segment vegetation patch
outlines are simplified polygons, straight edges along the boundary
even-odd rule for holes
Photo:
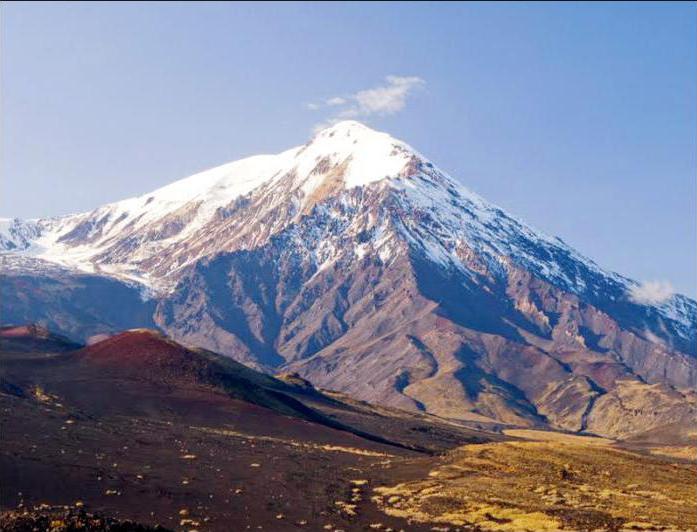
[[[697,476],[697,465],[686,463],[669,463],[659,458],[618,449],[611,446],[611,441],[598,438],[572,437],[554,432],[549,437],[539,434],[526,434],[538,441],[508,442],[463,446],[449,453],[446,460],[424,478],[395,485],[376,487],[372,499],[386,514],[423,523],[445,524],[496,531],[607,530],[697,530],[697,494],[694,487]]]

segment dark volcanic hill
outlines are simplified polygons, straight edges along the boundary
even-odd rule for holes
[[[660,432],[660,427],[694,422],[697,375],[697,303],[679,294],[659,298],[637,282],[605,270],[557,238],[544,235],[463,187],[407,144],[354,122],[343,122],[319,133],[307,144],[276,155],[252,157],[198,174],[143,196],[107,205],[88,213],[53,219],[9,223],[0,242],[5,251],[0,312],[16,323],[36,321],[83,341],[93,334],[153,323],[178,341],[219,352],[260,370],[295,372],[318,386],[338,390],[368,401],[464,420],[553,427],[621,437]],[[89,295],[91,289],[108,297],[95,297],[84,318],[76,318],[72,293]],[[86,286],[87,277],[119,284]],[[111,302],[108,294],[119,294],[121,303]]]
[[[97,417],[126,412],[152,415],[152,405],[172,403],[172,410],[182,410],[205,420],[219,404],[238,405],[242,410],[260,407],[266,411],[270,423],[275,416],[283,416],[301,421],[328,428],[382,444],[426,452],[438,451],[443,444],[436,439],[419,443],[402,430],[386,431],[384,426],[370,420],[376,411],[324,393],[296,375],[284,375],[280,379],[258,372],[228,358],[205,350],[184,346],[153,330],[139,329],[122,332],[88,346],[80,346],[35,325],[0,329],[1,379],[10,386],[5,391],[20,398],[40,395],[61,397]],[[477,441],[479,432],[461,427],[454,432],[468,441]],[[187,396],[196,398],[190,406],[182,398]],[[400,417],[407,413],[389,412],[387,416]],[[412,422],[417,426],[422,425],[417,416]],[[391,439],[381,436],[390,432],[395,436]],[[486,435],[488,441],[496,436]]]
[[[328,396],[295,377],[286,377],[287,382],[256,372],[213,353],[187,348],[149,330],[128,331],[83,348],[55,337],[51,345],[45,344],[46,333],[32,326],[11,330],[12,343],[0,341],[1,476],[0,511],[23,504],[15,513],[0,516],[0,522],[10,530],[32,530],[39,522],[91,522],[94,530],[112,530],[94,523],[99,518],[84,515],[85,511],[181,530],[240,530],[250,526],[271,530],[320,529],[329,522],[339,529],[362,529],[375,520],[403,529],[407,520],[384,516],[375,505],[368,505],[365,483],[409,479],[437,459],[432,455],[465,443],[499,441],[502,435],[467,428],[433,418],[342,400],[338,395]],[[353,504],[354,511],[336,505],[336,501]],[[133,530],[126,524],[113,530]],[[429,530],[425,525],[409,529]]]

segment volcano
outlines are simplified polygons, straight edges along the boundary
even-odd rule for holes
[[[558,238],[543,234],[470,191],[406,143],[349,120],[319,132],[308,143],[276,155],[255,156],[205,171],[144,195],[100,207],[91,212],[49,219],[4,221],[2,233],[2,317],[6,323],[35,322],[82,342],[92,335],[134,327],[155,327],[179,342],[217,352],[267,373],[290,372],[313,383],[366,401],[465,421],[584,431],[621,439],[661,431],[661,427],[691,425],[695,413],[697,374],[697,303],[678,293],[660,300],[646,299],[638,282],[605,270]],[[90,302],[77,308],[76,299]]]

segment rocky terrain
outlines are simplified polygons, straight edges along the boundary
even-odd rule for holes
[[[679,294],[658,300],[645,295],[639,283],[605,270],[557,238],[544,235],[466,189],[407,144],[355,122],[343,122],[321,132],[304,145],[276,155],[257,156],[209,170],[140,197],[109,204],[91,212],[52,219],[6,221],[0,242],[3,252],[0,311],[4,323],[39,323],[83,343],[93,336],[134,327],[156,327],[177,341],[211,350],[268,373],[295,372],[316,385],[378,404],[483,424],[501,423],[595,433],[619,439],[666,433],[665,427],[694,426],[697,376],[697,303]]]
[[[82,347],[37,326],[0,329],[0,434],[0,528],[7,531],[138,530],[228,531],[233,530],[421,531],[554,530],[697,530],[694,486],[697,470],[686,458],[665,456],[666,447],[652,448],[648,442],[619,443],[612,440],[507,428],[499,424],[463,423],[353,400],[339,393],[319,390],[294,373],[271,377],[204,350],[183,346],[151,330],[127,331]]]
[[[107,516],[91,514],[83,509],[84,503],[78,501],[77,505],[52,506],[43,504],[29,509],[22,504],[17,510],[3,512],[0,516],[0,529],[6,532],[34,532],[38,531],[65,532],[81,531],[88,532],[167,532],[171,530],[158,525],[154,526],[144,525],[126,520],[118,520]]]

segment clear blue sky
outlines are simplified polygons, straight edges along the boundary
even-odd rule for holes
[[[306,105],[384,85],[386,75],[421,77],[425,82],[413,88],[400,112],[366,114],[361,119],[410,143],[470,188],[548,233],[557,235],[608,268],[642,280],[664,280],[694,297],[697,288],[696,163],[697,84],[696,3],[554,4],[406,4],[225,4],[102,3],[2,4],[2,177],[0,216],[38,217],[80,211],[147,191],[205,168],[252,154],[277,151],[305,142],[315,124],[336,115],[334,106],[311,111]]]

